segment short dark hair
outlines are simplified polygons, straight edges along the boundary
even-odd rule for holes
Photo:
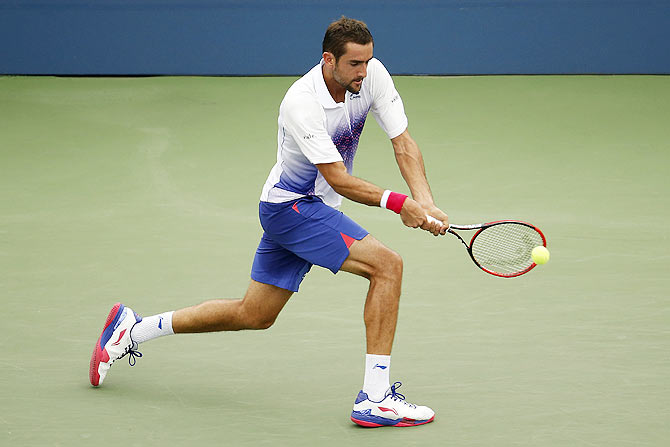
[[[322,47],[324,52],[330,52],[335,56],[336,62],[345,52],[346,43],[352,42],[357,44],[364,45],[373,42],[373,38],[365,23],[361,21],[342,16],[339,20],[332,22],[328,27],[325,34]]]

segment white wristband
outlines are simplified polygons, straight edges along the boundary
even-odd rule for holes
[[[392,191],[388,190],[385,190],[382,196],[380,203],[380,207],[382,208],[386,208],[387,202],[390,195]]]

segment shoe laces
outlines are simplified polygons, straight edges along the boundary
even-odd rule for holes
[[[129,346],[127,346],[123,353],[119,358],[119,359],[127,355],[130,357],[128,359],[130,367],[135,366],[137,358],[140,358],[144,355],[136,349],[140,346],[136,342],[132,342]]]
[[[404,395],[397,392],[397,388],[398,388],[403,384],[398,381],[393,384],[387,392],[386,396],[390,396],[393,401],[401,402],[405,405],[408,405],[413,408],[416,408],[416,405],[408,403]],[[390,395],[389,393],[390,390]]]

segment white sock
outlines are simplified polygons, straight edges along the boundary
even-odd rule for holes
[[[171,311],[144,318],[138,323],[132,328],[131,339],[139,344],[162,336],[175,334],[172,327],[172,318],[174,311]]]
[[[369,399],[373,401],[381,401],[384,397],[386,392],[390,387],[390,355],[382,355],[366,354],[366,366],[364,379],[363,392],[367,394]]]

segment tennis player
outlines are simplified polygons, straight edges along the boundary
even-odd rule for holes
[[[333,272],[344,271],[367,278],[370,283],[364,310],[367,347],[363,387],[355,399],[350,419],[366,427],[419,425],[434,421],[434,411],[428,407],[411,404],[397,390],[401,382],[390,383],[390,357],[396,326],[403,268],[401,257],[376,239],[358,224],[338,210],[343,197],[362,204],[386,208],[398,214],[404,225],[425,230],[435,235],[444,234],[448,225],[448,216],[435,205],[426,177],[421,151],[407,130],[408,122],[401,99],[388,72],[379,60],[373,58],[373,37],[364,22],[343,17],[329,25],[325,34],[321,61],[288,89],[279,109],[277,160],[262,189],[259,208],[260,221],[264,230],[251,268],[251,282],[244,298],[236,300],[213,300],[191,307],[143,318],[121,303],[117,303],[110,312],[90,361],[90,380],[93,386],[100,386],[114,361],[128,354],[132,366],[139,355],[138,345],[154,338],[171,334],[269,328],[314,263]],[[391,140],[398,165],[413,197],[387,190],[351,175],[353,162],[362,128],[370,112]],[[426,215],[437,217],[442,222],[427,222]]]

